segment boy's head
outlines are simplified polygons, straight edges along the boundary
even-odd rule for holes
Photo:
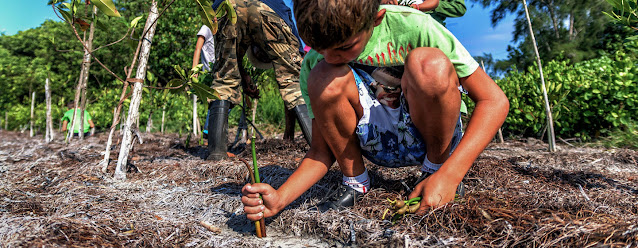
[[[375,23],[376,16],[379,11],[380,0],[293,0],[294,12],[297,24],[299,34],[303,41],[314,49],[319,51],[340,45],[362,31],[371,30]]]
[[[67,103],[66,105],[68,109],[71,109],[75,107],[75,103],[73,100],[68,102]]]

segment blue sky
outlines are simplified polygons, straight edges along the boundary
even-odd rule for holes
[[[512,38],[513,24],[514,16],[509,16],[497,26],[493,28],[490,23],[490,12],[477,4],[466,1],[468,9],[464,17],[458,18],[450,18],[446,20],[448,29],[457,37],[473,56],[483,55],[483,53],[491,53],[495,59],[503,59],[507,58],[507,54],[506,49]],[[20,31],[36,27],[42,24],[46,19],[59,20],[50,7],[46,5],[47,0],[0,0],[4,4],[0,10],[0,32],[6,35],[12,35]]]

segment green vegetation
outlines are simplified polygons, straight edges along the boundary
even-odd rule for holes
[[[599,57],[603,54],[613,53],[623,46],[623,42],[626,38],[636,34],[636,30],[613,22],[606,13],[626,13],[618,15],[628,16],[627,12],[617,11],[607,2],[623,2],[627,8],[632,8],[631,2],[633,2],[633,13],[636,13],[636,0],[592,0],[588,1],[570,0],[566,1],[546,0],[527,0],[530,17],[542,61],[567,59],[571,64]],[[514,68],[522,70],[536,64],[536,59],[531,38],[528,29],[522,1],[518,0],[470,0],[485,7],[493,8],[491,17],[492,25],[497,25],[509,15],[515,15],[513,38],[514,45],[508,47],[508,58],[504,60],[486,62],[486,66],[496,72],[502,73]]]
[[[631,140],[636,140],[636,127],[638,112],[638,69],[636,57],[636,49],[621,49],[612,54],[602,56],[598,58],[572,64],[566,59],[561,58],[543,63],[543,70],[547,84],[547,90],[554,121],[556,135],[560,137],[577,137],[584,141],[589,141],[593,138],[612,135],[618,138],[615,142],[619,145],[631,144]],[[503,128],[504,134],[509,136],[538,137],[542,136],[545,131],[547,125],[538,69],[534,66],[530,66],[524,71],[512,69],[496,82],[503,90],[510,100],[510,111]],[[635,46],[636,42],[632,42],[629,47]],[[470,109],[474,106],[470,103]]]

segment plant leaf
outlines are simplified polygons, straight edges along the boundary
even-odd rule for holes
[[[199,98],[203,101],[207,100],[208,99],[214,99],[216,100],[220,98],[218,92],[214,90],[208,86],[205,85],[200,83],[192,83],[191,85],[195,92],[198,97]]]
[[[214,34],[218,31],[218,27],[214,13],[215,13],[211,6],[209,1],[205,0],[195,0],[198,5],[197,11],[201,18],[204,25],[208,26],[212,33]]]
[[[135,18],[131,21],[130,26],[131,28],[135,28],[140,20],[144,17],[143,16],[139,16]]]
[[[70,23],[72,23],[73,20],[72,17],[71,13],[68,13],[70,12],[62,9],[63,8],[58,7],[58,9],[62,16],[65,20],[66,21]]]
[[[92,3],[96,6],[105,14],[109,16],[116,17],[121,17],[121,16],[117,10],[112,0],[93,0]]]

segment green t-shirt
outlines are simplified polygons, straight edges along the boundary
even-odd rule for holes
[[[471,75],[479,66],[469,53],[457,39],[444,27],[429,15],[417,10],[408,7],[391,5],[382,5],[380,9],[386,9],[386,13],[380,25],[376,26],[370,39],[363,51],[353,63],[357,63],[379,67],[403,65],[405,56],[416,47],[434,47],[443,51],[453,64],[459,78]],[[307,106],[310,118],[314,117],[307,92],[307,79],[311,69],[324,57],[313,49],[306,54],[300,72],[300,87]]]
[[[69,109],[71,110],[66,111],[63,117],[62,116],[62,121],[66,121],[68,122],[67,126],[67,130],[71,130],[74,109]],[[90,128],[90,125],[88,121],[92,119],[88,111],[84,111],[84,123],[83,127],[84,133],[89,132]],[[79,108],[78,108],[76,112],[76,116],[75,118],[78,123],[80,120],[80,114],[81,112]],[[74,133],[79,133],[79,130],[80,126],[76,124],[75,128]]]

